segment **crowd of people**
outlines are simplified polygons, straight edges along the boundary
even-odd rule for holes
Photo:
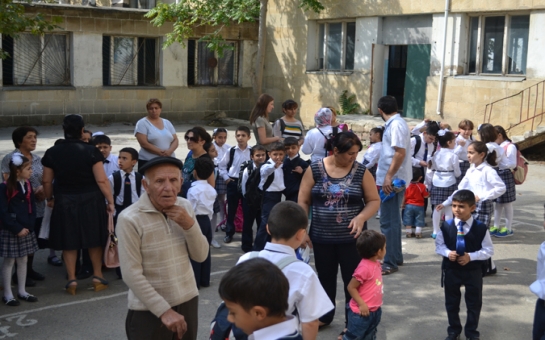
[[[282,103],[283,116],[271,124],[268,117],[274,108],[274,98],[263,93],[249,116],[251,128],[242,125],[235,130],[236,146],[226,145],[228,130],[216,127],[212,135],[198,125],[183,134],[189,151],[183,161],[175,157],[179,142],[173,123],[161,117],[162,102],[151,98],[146,105],[148,115],[137,122],[134,132],[141,150],[126,147],[112,155],[112,141],[105,133],[87,131],[81,115],[67,115],[63,121],[64,136],[41,157],[35,154],[38,132],[34,127],[19,127],[12,132],[15,149],[1,160],[4,183],[0,184],[0,254],[3,258],[3,303],[17,307],[21,301],[37,302],[39,298],[25,290],[45,278],[33,269],[33,254],[39,249],[49,249],[48,263],[55,266],[65,265],[67,275],[66,292],[77,295],[78,280],[91,279],[95,292],[109,288],[102,273],[103,251],[108,235],[108,222],[111,217],[119,240],[120,267],[115,272],[129,287],[129,312],[125,321],[128,339],[197,338],[198,290],[210,286],[211,248],[222,247],[212,234],[220,229],[225,232],[223,243],[231,243],[237,230],[241,232],[241,249],[245,254],[220,282],[219,294],[223,302],[213,321],[210,339],[316,339],[319,328],[332,323],[336,310],[337,275],[340,266],[343,285],[345,326],[338,339],[375,339],[382,312],[382,276],[396,273],[404,261],[400,245],[404,224],[406,237],[422,239],[428,205],[431,209],[436,252],[443,257],[442,268],[448,324],[447,339],[458,339],[463,330],[467,339],[479,339],[478,324],[482,301],[483,276],[496,274],[492,237],[512,237],[513,203],[516,199],[515,174],[518,152],[502,127],[483,124],[477,128],[478,141],[473,139],[474,123],[463,119],[455,131],[448,123],[425,120],[411,130],[398,111],[396,99],[388,96],[379,99],[378,109],[385,124],[369,131],[369,147],[361,163],[356,159],[364,144],[346,125],[337,123],[335,109],[323,106],[314,116],[315,127],[306,132],[302,123],[295,118],[298,106],[292,99]],[[538,267],[538,279],[532,289],[538,297],[533,339],[544,339],[545,309],[545,275],[542,262]],[[461,289],[464,285],[468,317],[464,328],[459,317]],[[367,221],[375,216],[380,219],[380,232],[367,230]],[[308,264],[308,247],[313,249],[316,272]],[[19,287],[15,298],[11,289],[12,279]],[[307,161],[300,156],[300,150],[311,157]],[[62,249],[62,261],[55,253]]]

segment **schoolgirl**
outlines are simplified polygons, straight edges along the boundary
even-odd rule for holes
[[[457,188],[456,178],[461,174],[458,157],[454,152],[454,148],[456,144],[455,140],[456,138],[455,134],[447,130],[440,130],[438,133],[439,144],[441,147],[439,151],[434,154],[430,163],[430,168],[432,175],[432,186],[430,194],[431,198],[431,204],[436,206],[444,202]],[[433,211],[432,219],[433,221],[433,232],[431,237],[435,239],[436,235],[439,230],[443,213],[446,219],[452,219],[452,211],[449,210],[437,209]]]
[[[219,210],[214,209],[214,214],[211,220],[211,223],[213,230],[220,222],[225,220],[225,203],[226,199],[227,187],[224,180],[221,176],[216,176],[215,188],[217,193],[216,204],[215,202],[214,207],[219,206]],[[228,153],[231,147],[226,143],[227,137],[227,130],[224,128],[217,128],[213,130],[212,140],[217,153],[217,157],[213,158],[215,165],[217,169],[219,163],[225,154]],[[214,240],[213,244],[216,248],[215,240]]]
[[[299,145],[302,145],[305,136],[304,129],[302,122],[295,118],[298,108],[298,103],[290,99],[285,101],[282,105],[282,109],[284,116],[275,121],[273,128],[273,136],[283,138],[294,137],[299,141]]]
[[[218,158],[218,152],[214,142],[210,142],[203,145],[204,150],[206,151],[211,159],[214,160]],[[214,188],[216,195],[215,200],[213,204],[213,218],[217,219],[217,215],[221,212],[221,207],[220,203],[217,198],[217,188]],[[212,237],[209,243],[215,248],[221,248],[221,245],[214,238],[212,233]],[[215,163],[213,174],[215,179],[215,183],[218,183],[217,178],[218,180],[219,174],[219,170]],[[215,226],[209,217],[209,222],[211,226]],[[223,209],[226,207],[223,205]],[[214,223],[218,223],[215,221],[214,219]]]
[[[27,255],[35,253],[38,249],[37,239],[34,233],[34,228],[36,216],[36,208],[35,199],[29,179],[32,174],[31,161],[19,153],[14,153],[9,164],[10,173],[6,182],[0,185],[0,219],[1,223],[0,238],[0,256],[4,257],[2,269],[4,297],[3,302],[8,306],[17,306],[21,303],[14,298],[11,288],[11,275],[15,261],[17,265],[18,291],[17,297],[28,302],[37,302],[38,298],[26,292],[25,286],[27,271]]]
[[[506,192],[495,200],[494,224],[490,231],[491,234],[497,237],[507,237],[513,235],[512,226],[513,217],[514,213],[513,208],[513,203],[516,199],[516,192],[513,171],[517,165],[517,148],[507,136],[505,129],[498,125],[494,127],[498,134],[496,142],[503,149],[504,155],[498,164],[497,173],[504,183],[506,187]],[[505,227],[500,228],[501,217],[503,212],[505,212]]]
[[[461,176],[457,178],[457,184],[459,184],[462,179],[465,175],[470,166],[467,156],[467,152],[469,145],[473,139],[472,137],[472,133],[474,129],[474,123],[466,118],[459,123],[458,128],[458,134],[456,140],[456,146],[454,150],[460,161]]]

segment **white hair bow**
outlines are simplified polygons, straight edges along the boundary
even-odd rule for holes
[[[449,131],[448,129],[442,129],[444,130],[439,130],[438,133],[439,136],[443,136],[447,133],[445,132],[449,132]]]
[[[486,144],[488,151],[487,155],[495,151],[495,149],[494,145],[490,144],[492,143],[488,143]]]
[[[483,124],[479,124],[477,128],[477,130],[478,132],[481,128]]]
[[[100,131],[98,131],[94,133],[93,132],[92,137],[93,137],[101,135],[104,135],[104,132]]]
[[[22,165],[23,163],[23,158],[24,156],[20,153],[14,153],[11,158],[11,162],[17,167]]]

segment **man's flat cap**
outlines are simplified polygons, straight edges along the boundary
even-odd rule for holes
[[[183,162],[177,158],[161,156],[159,157],[154,158],[138,169],[139,174],[145,175],[145,172],[150,169],[156,166],[164,164],[169,164],[174,165],[181,169],[183,168]]]

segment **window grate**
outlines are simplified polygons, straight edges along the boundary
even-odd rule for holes
[[[236,85],[238,64],[237,62],[238,56],[238,44],[235,42],[226,42],[232,49],[224,49],[222,58],[207,47],[208,43],[195,40],[189,40],[187,45],[188,51],[188,77],[187,79],[188,85],[202,85],[206,86],[227,85]]]

